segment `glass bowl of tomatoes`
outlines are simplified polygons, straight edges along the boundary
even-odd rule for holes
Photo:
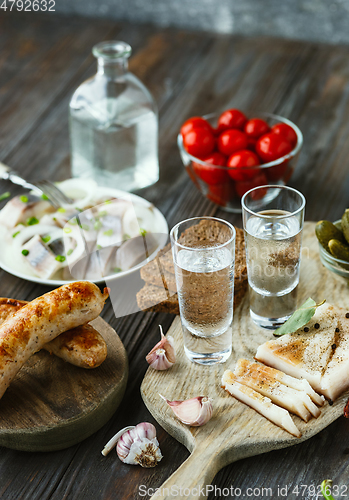
[[[194,117],[187,120],[182,126],[177,140],[180,153],[183,163],[189,176],[198,189],[210,200],[228,212],[241,212],[241,198],[246,192],[255,187],[271,184],[286,185],[293,173],[303,142],[303,137],[299,128],[291,121],[283,117],[266,112],[258,113],[258,118],[247,119],[247,115],[236,109],[231,109],[219,114],[215,113],[201,117]]]

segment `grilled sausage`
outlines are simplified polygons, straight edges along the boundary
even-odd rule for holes
[[[47,343],[66,331],[86,323],[96,318],[100,313],[108,296],[108,289],[105,289],[103,295],[95,284],[85,281],[68,284],[45,294],[24,306],[4,321],[0,327],[0,399],[19,370],[31,355],[38,351]]]
[[[91,325],[88,324],[77,327],[61,334],[57,337],[42,347],[49,352],[76,366],[89,369],[98,367],[106,358],[107,354],[107,347],[105,341],[98,331],[94,329]],[[0,325],[10,316],[27,304],[29,302],[5,298],[0,298]]]

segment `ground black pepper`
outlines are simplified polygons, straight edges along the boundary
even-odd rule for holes
[[[347,318],[349,318],[349,312],[347,312],[345,316]]]
[[[319,323],[315,323],[314,326],[315,329],[319,329],[320,326]]]
[[[335,330],[336,333],[339,333],[340,331],[341,330],[337,327]]]
[[[333,404],[333,402],[330,398],[328,402],[331,407]]]
[[[332,347],[333,350],[335,350],[337,346],[335,345],[337,344],[333,344]]]
[[[305,327],[304,330],[304,332],[309,332],[309,327]]]

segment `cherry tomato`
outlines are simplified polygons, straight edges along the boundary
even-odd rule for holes
[[[192,117],[184,122],[180,130],[180,132],[183,136],[189,132],[195,129],[199,128],[203,128],[207,130],[212,132],[212,128],[210,124],[204,119],[200,117]]]
[[[242,129],[247,121],[246,116],[240,111],[236,109],[230,109],[223,112],[220,116],[218,120],[218,126],[217,126],[219,133],[225,130],[234,128],[238,129]]]
[[[230,129],[221,133],[218,138],[217,145],[220,152],[225,155],[229,156],[235,152],[247,148],[247,136],[242,132],[236,129]]]
[[[263,161],[267,163],[275,160],[291,152],[293,148],[290,142],[285,139],[280,135],[273,133],[268,133],[258,139],[256,146],[256,151],[259,156]]]
[[[263,120],[258,118],[253,118],[248,121],[245,125],[244,130],[248,137],[251,138],[257,139],[263,135],[269,132],[270,128],[268,124]]]
[[[207,194],[207,198],[213,202],[221,206],[225,206],[234,198],[235,194],[234,184],[232,180],[230,180],[222,184],[210,185],[209,190]]]
[[[253,152],[247,149],[243,149],[231,155],[228,160],[227,165],[229,167],[228,172],[229,176],[236,181],[244,181],[250,179],[255,176],[259,171],[259,169],[248,167],[255,167],[260,165],[260,160],[257,155]]]
[[[271,130],[272,132],[281,136],[292,144],[293,148],[296,145],[297,141],[297,135],[293,128],[287,124],[285,123],[279,123],[275,125],[274,125]]]
[[[251,151],[255,152],[256,145],[257,141],[257,139],[252,138],[248,137],[248,142],[247,149],[251,150]]]
[[[183,137],[183,141],[184,147],[188,153],[195,157],[202,158],[207,156],[214,150],[215,144],[215,139],[212,132],[204,128],[198,128],[190,131],[186,133]]]
[[[266,169],[266,174],[269,180],[272,181],[284,180],[284,182],[286,182],[284,179],[288,169],[288,160],[284,160],[281,164],[270,167]]]
[[[243,195],[248,191],[256,187],[261,186],[268,184],[267,178],[264,172],[260,172],[252,179],[235,183],[236,192],[241,199]],[[263,198],[267,192],[267,188],[259,190],[258,191],[251,194],[252,199],[257,200]]]
[[[195,172],[202,180],[211,185],[223,183],[229,179],[227,168],[214,167],[214,165],[221,166],[226,166],[227,158],[222,154],[218,152],[213,152],[209,156],[204,158],[203,161],[211,165],[204,165],[197,163],[193,162],[193,167]]]

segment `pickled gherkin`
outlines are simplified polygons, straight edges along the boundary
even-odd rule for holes
[[[341,220],[341,226],[343,234],[347,243],[349,243],[349,209],[347,209],[344,213]]]
[[[349,248],[348,244],[346,244],[336,239],[331,239],[328,243],[329,248],[330,252],[335,258],[343,260],[349,262]]]
[[[346,241],[343,234],[340,229],[339,229],[332,223],[329,221],[323,220],[316,223],[315,232],[318,239],[323,248],[329,252],[330,252],[329,245],[328,245],[330,240],[336,240],[346,245]]]

